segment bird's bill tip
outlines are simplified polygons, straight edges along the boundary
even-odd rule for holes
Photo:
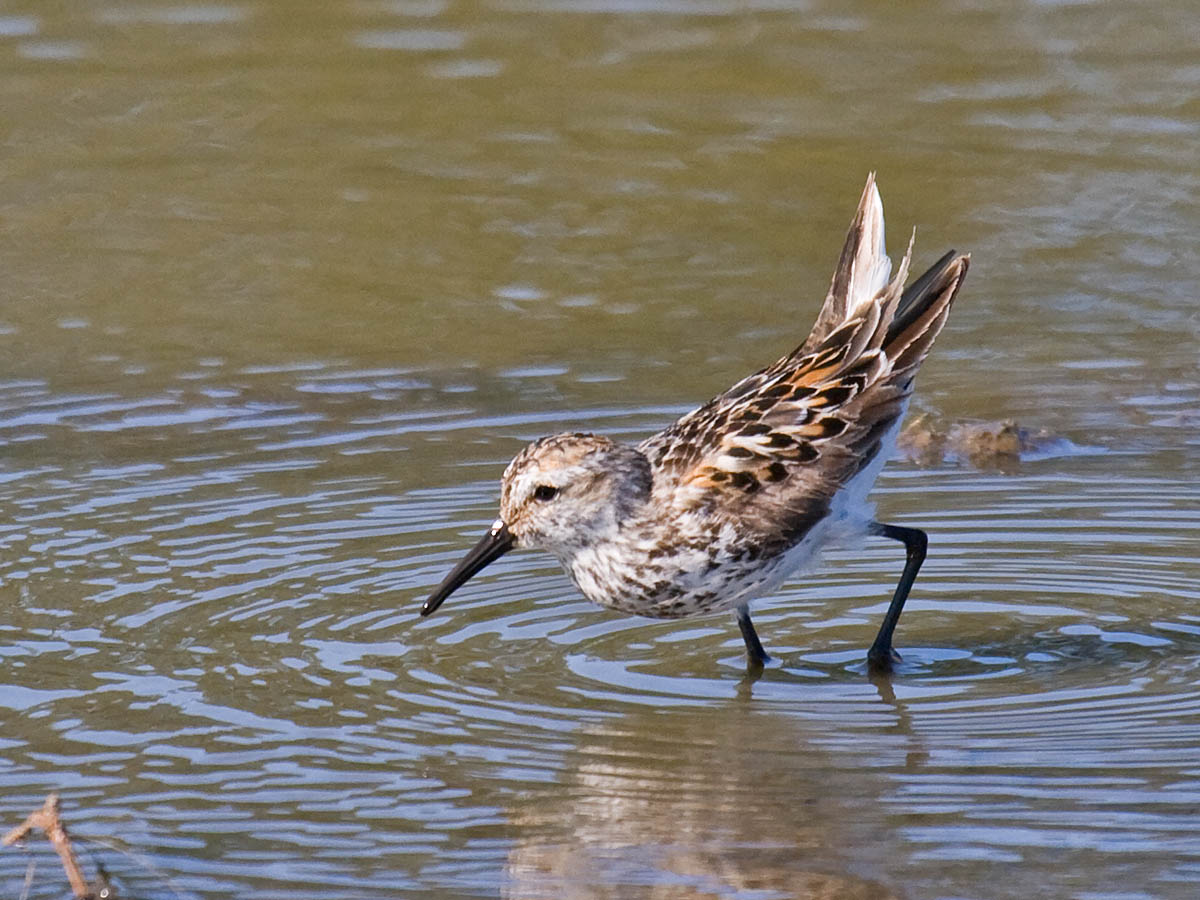
[[[515,539],[503,522],[498,519],[483,537],[445,578],[430,597],[425,601],[420,610],[421,616],[427,616],[436,611],[450,595],[486,566],[513,548]]]

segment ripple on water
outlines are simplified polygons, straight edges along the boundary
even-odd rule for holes
[[[897,637],[904,660],[891,684],[872,684],[862,659],[902,564],[896,548],[874,541],[857,553],[831,553],[824,567],[757,604],[756,623],[777,661],[756,684],[744,681],[741,639],[729,616],[666,623],[618,616],[587,604],[549,558],[530,553],[508,556],[423,621],[417,605],[494,517],[495,477],[517,445],[572,416],[543,411],[483,418],[442,396],[439,379],[395,370],[292,369],[233,373],[211,365],[193,392],[157,387],[133,398],[97,393],[57,397],[36,381],[0,385],[1,433],[16,456],[0,493],[14,514],[0,529],[0,573],[10,594],[6,667],[57,686],[5,690],[2,705],[27,723],[5,751],[6,811],[23,815],[55,779],[88,811],[87,831],[128,834],[197,894],[255,895],[306,883],[353,884],[354,896],[391,896],[413,859],[439,858],[438,874],[409,878],[484,890],[502,870],[512,896],[551,895],[579,878],[676,881],[697,892],[751,861],[767,891],[805,882],[847,896],[885,896],[892,869],[869,848],[881,846],[879,816],[900,817],[909,875],[936,880],[960,864],[1035,862],[1053,845],[1078,867],[1138,866],[1150,881],[1190,878],[1200,859],[1189,817],[1197,802],[1200,628],[1188,549],[1198,521],[1192,485],[1145,473],[1112,480],[1103,457],[1074,458],[1069,478],[1051,458],[1012,475],[897,467],[880,482],[879,504],[891,519],[929,528],[932,550]],[[588,409],[575,417],[619,436],[649,430],[678,409]],[[449,430],[476,436],[449,461],[439,440]],[[401,453],[399,470],[364,461],[361,451]],[[89,450],[47,458],[35,450],[48,440]],[[583,856],[562,852],[567,833],[589,836]],[[263,869],[282,849],[305,866]],[[796,846],[811,847],[812,873],[794,859]],[[148,427],[157,441],[152,457],[139,449]]]
[[[892,684],[874,686],[865,677],[862,656],[900,568],[895,552],[873,547],[853,556],[832,554],[820,573],[762,602],[755,621],[778,660],[756,684],[741,681],[741,643],[732,622],[719,616],[669,624],[614,616],[588,607],[554,568],[516,558],[455,598],[416,633],[464,658],[488,658],[487,671],[505,684],[625,721],[656,712],[708,710],[752,697],[759,709],[800,722],[807,742],[847,764],[889,770],[891,785],[879,798],[886,810],[928,822],[904,830],[917,862],[1031,861],[1052,845],[1079,859],[1090,853],[1131,858],[1154,881],[1186,879],[1200,857],[1191,811],[1200,796],[1195,736],[1200,718],[1200,643],[1196,639],[1196,590],[1174,551],[1197,523],[1190,490],[1168,480],[1036,477],[1025,481],[946,469],[931,475],[906,470],[883,480],[880,503],[887,508],[918,491],[921,505],[943,510],[936,516],[900,518],[929,527],[934,545],[898,638],[905,658]],[[900,746],[907,762],[897,768],[888,761]],[[554,687],[530,684],[549,670]],[[436,569],[416,593],[433,587],[441,573]],[[489,519],[488,502],[480,501],[479,524]],[[661,874],[670,866],[639,860]],[[562,659],[547,670],[546,656]]]
[[[10,4],[0,21],[6,65],[3,354],[10,377],[0,381],[0,819],[14,825],[57,788],[75,833],[118,836],[170,878],[170,886],[121,853],[94,847],[130,896],[230,898],[558,897],[951,897],[1193,900],[1200,877],[1200,610],[1196,589],[1197,473],[1195,96],[1200,83],[1187,2],[853,5],[784,0],[398,0],[321,4],[117,0],[100,4]],[[773,354],[799,282],[817,286],[843,226],[842,188],[878,166],[900,226],[976,250],[972,286],[920,381],[923,402],[1071,434],[1003,473],[893,466],[878,495],[887,519],[929,528],[932,552],[897,636],[904,661],[890,683],[869,681],[862,660],[900,569],[900,549],[873,541],[758,603],[755,619],[777,661],[755,684],[743,681],[742,643],[728,615],[665,623],[620,617],[588,605],[546,557],[512,554],[422,621],[416,607],[494,515],[495,478],[521,442],[558,429],[591,428],[619,437],[653,432],[721,382]],[[22,895],[28,856],[0,851],[0,895]],[[39,843],[35,890],[58,897],[58,860]]]

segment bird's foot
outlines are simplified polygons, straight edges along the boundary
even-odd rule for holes
[[[872,646],[867,655],[868,670],[871,675],[889,675],[893,673],[895,664],[901,662],[903,657],[890,645],[885,647]]]

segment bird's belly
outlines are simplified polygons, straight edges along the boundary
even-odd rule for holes
[[[597,604],[623,613],[656,618],[678,618],[731,609],[775,590],[792,574],[813,564],[827,538],[824,529],[815,529],[804,540],[783,553],[767,557],[748,552],[732,553],[723,559],[715,559],[708,553],[682,554],[666,559],[642,559],[635,562],[604,552],[581,553],[564,566],[583,594]]]

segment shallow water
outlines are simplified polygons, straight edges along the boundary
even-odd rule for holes
[[[413,2],[335,4],[9,6],[0,15],[4,131],[0,413],[0,821],[13,825],[57,789],[74,832],[122,841],[129,852],[92,844],[129,896],[166,897],[846,898],[1194,898],[1200,880],[1200,496],[1198,335],[1200,71],[1191,3],[939,3],[902,11],[887,3]],[[874,494],[883,518],[928,529],[932,548],[896,638],[905,659],[891,683],[871,683],[862,660],[903,561],[886,541],[838,556],[755,607],[760,634],[778,661],[753,685],[743,681],[742,641],[728,616],[664,623],[620,617],[587,604],[546,556],[512,554],[421,621],[418,604],[494,517],[498,473],[525,440],[569,428],[639,439],[799,342],[815,314],[866,171],[878,169],[895,256],[916,225],[918,267],[952,246],[974,253],[968,284],[919,382],[915,407],[946,421],[1012,419],[1060,439],[1015,466],[892,463]],[[49,849],[36,845],[33,897],[63,896],[64,884]],[[0,896],[21,896],[28,856],[0,851]]]

